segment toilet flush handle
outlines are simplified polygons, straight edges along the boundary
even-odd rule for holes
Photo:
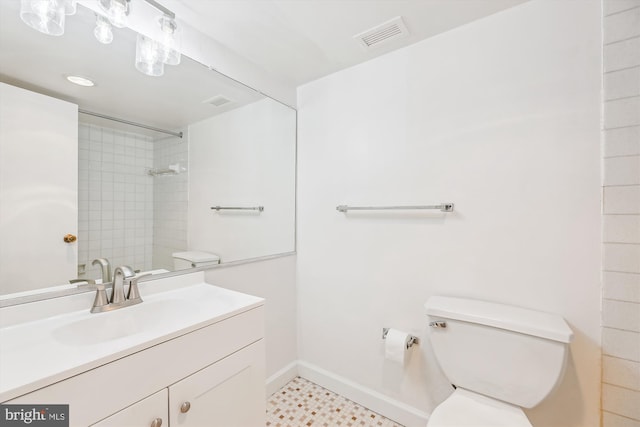
[[[446,328],[446,322],[442,321],[433,321],[429,323],[429,326],[435,328]]]

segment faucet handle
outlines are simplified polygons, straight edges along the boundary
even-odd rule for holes
[[[96,294],[93,305],[91,309],[91,313],[101,312],[105,310],[109,303],[106,292],[104,284],[96,284]]]
[[[142,302],[142,299],[139,293],[138,284],[138,280],[143,277],[150,276],[151,272],[146,274],[144,274],[125,279],[125,283],[129,283],[129,287],[127,296],[127,300],[132,303],[137,302]]]

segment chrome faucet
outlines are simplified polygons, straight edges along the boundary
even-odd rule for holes
[[[109,284],[96,284],[96,294],[93,305],[91,309],[91,313],[96,313],[114,310],[120,308],[140,303],[143,301],[140,296],[137,284],[139,279],[150,274],[136,276],[131,267],[125,266],[119,266],[115,268],[113,280],[111,284],[112,290],[110,298],[107,298],[106,287]],[[125,285],[129,286],[125,293]]]
[[[130,267],[126,266],[117,266],[114,271],[114,278],[112,286],[112,291],[110,301],[111,304],[123,304],[126,300],[124,289],[124,284],[125,280],[135,277],[135,273]]]
[[[94,260],[93,259],[92,265],[97,265],[98,263],[101,267],[101,273],[102,283],[105,284],[112,281],[111,268],[109,261],[105,258],[99,258]]]

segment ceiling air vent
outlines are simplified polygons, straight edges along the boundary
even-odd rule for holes
[[[366,49],[370,49],[393,40],[407,37],[409,33],[401,17],[399,16],[388,21],[354,36],[353,37]]]
[[[210,104],[216,107],[220,107],[229,103],[232,102],[231,100],[222,95],[218,95],[204,101],[203,102],[203,103]]]

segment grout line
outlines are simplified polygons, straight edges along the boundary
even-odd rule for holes
[[[638,94],[632,95],[619,97],[615,98],[605,99],[604,102],[606,104],[610,102],[613,102],[623,100],[631,99],[636,98],[640,98],[640,93]]]
[[[619,416],[619,417],[627,419],[633,421],[640,421],[640,420],[616,413],[608,410],[602,409],[603,412],[606,412],[613,415]]]
[[[636,6],[634,6],[627,9],[617,11],[604,16],[605,18],[610,16],[614,16],[620,14],[631,11],[632,10],[640,8],[640,5]]]
[[[601,242],[604,244],[611,244],[628,245],[632,245],[639,246],[640,244],[640,242],[618,242],[606,241]]]
[[[610,301],[621,302],[625,303],[636,304],[640,305],[640,301],[635,301],[623,300],[611,298],[603,297],[603,299]]]
[[[640,127],[640,124],[632,124],[634,125],[617,126],[619,127],[602,128],[601,131],[607,131],[619,129],[631,128],[635,128]]]
[[[640,153],[636,154],[630,154],[620,155],[616,155],[605,157],[603,157],[603,160],[606,159],[622,158],[631,157],[640,157]]]
[[[640,38],[640,35],[636,35],[636,36],[629,37],[624,39],[622,39],[607,43],[603,43],[604,48],[605,47],[613,45],[618,43],[622,43],[627,41],[636,39]]]
[[[603,384],[607,384],[607,385],[622,389],[636,392],[640,392],[640,388],[636,389],[620,385],[604,381],[603,380]]]
[[[602,272],[613,273],[629,274],[640,275],[640,273],[636,272],[616,271],[618,270],[602,270]]]
[[[629,66],[613,70],[603,72],[604,75],[628,70],[636,68],[640,68],[640,65],[631,65],[633,66]]]
[[[603,188],[620,187],[639,187],[640,185],[640,183],[636,183],[638,184],[625,184],[607,185],[603,185]]]
[[[620,331],[625,332],[629,332],[633,333],[638,334],[640,335],[640,331],[629,330],[606,325],[601,325],[603,329],[604,328]],[[625,360],[629,360],[633,361],[632,359],[627,359]]]

